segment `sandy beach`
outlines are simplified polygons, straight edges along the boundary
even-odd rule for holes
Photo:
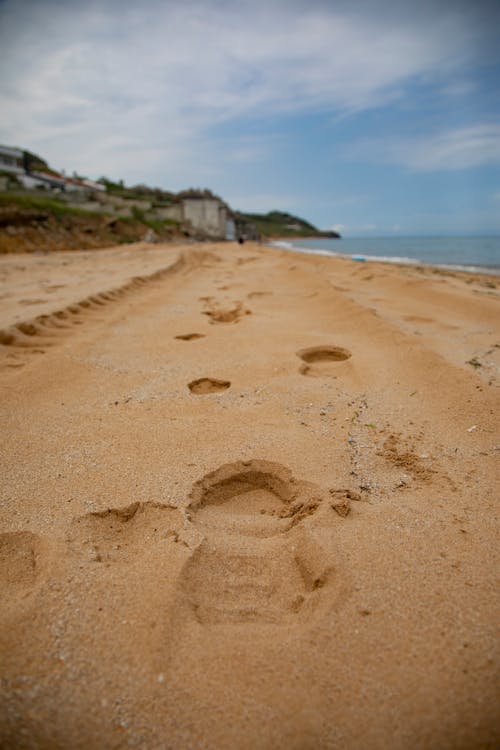
[[[500,354],[499,278],[294,253],[250,243],[135,245],[93,251],[0,257],[0,373],[2,441],[0,544],[0,747],[17,749],[96,748],[287,750],[339,749],[472,750],[498,747],[500,741],[498,552],[498,370]]]

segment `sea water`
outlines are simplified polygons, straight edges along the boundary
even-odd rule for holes
[[[451,269],[500,274],[500,236],[493,237],[393,237],[381,238],[297,239],[286,241],[278,241],[272,244],[289,249],[328,255],[338,255],[362,261],[381,261],[408,264],[421,264]]]

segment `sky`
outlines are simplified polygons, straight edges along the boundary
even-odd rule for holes
[[[128,184],[144,183],[175,191],[190,187],[208,187],[225,199],[232,208],[250,212],[285,211],[301,216],[322,229],[338,229],[345,236],[500,234],[500,2],[496,0],[250,0],[86,0],[82,4],[60,0],[0,0],[0,143],[28,149],[46,158],[52,167],[96,178],[122,179]]]

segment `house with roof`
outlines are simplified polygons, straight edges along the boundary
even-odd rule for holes
[[[24,173],[25,169],[24,156],[24,152],[19,149],[0,145],[0,171],[9,173],[15,175]]]
[[[13,176],[25,189],[45,189],[89,195],[94,192],[105,192],[105,187],[101,184],[88,179],[79,179],[75,177],[69,177],[49,169],[44,161],[35,155],[17,148],[0,145],[0,171]]]

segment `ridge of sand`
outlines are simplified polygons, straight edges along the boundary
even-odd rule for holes
[[[167,258],[164,252],[156,253],[154,258],[146,258],[145,267],[152,266],[155,270],[129,277],[131,268],[141,268],[140,259],[143,251],[151,248],[139,246],[126,254],[133,263],[123,264],[123,252],[112,259],[117,266],[119,285],[109,286],[111,279],[106,275],[102,257],[96,256],[90,287],[93,293],[81,298],[77,296],[81,291],[81,282],[85,277],[67,277],[67,272],[63,274],[64,281],[72,280],[69,284],[59,284],[42,287],[46,293],[59,288],[66,289],[62,296],[66,304],[47,297],[36,300],[14,300],[0,305],[0,317],[8,321],[14,317],[15,322],[0,329],[0,345],[11,348],[11,356],[6,358],[3,364],[8,367],[18,367],[24,364],[21,353],[39,354],[45,352],[44,348],[55,343],[55,337],[59,338],[73,326],[82,325],[85,317],[92,311],[97,310],[146,284],[160,280],[170,274],[186,272],[193,266],[203,265],[205,260],[212,260],[216,257],[208,251],[194,250],[188,253],[175,252],[175,248],[169,248]],[[43,313],[31,318],[19,313],[18,308],[22,302],[32,305],[39,302],[45,309]],[[61,271],[60,264],[67,265],[68,261],[56,253],[56,258],[45,264],[44,272]],[[15,292],[3,296],[11,297],[20,292],[16,278],[11,286]],[[89,253],[82,253],[82,259],[89,260]],[[29,264],[20,266],[25,271]],[[17,271],[18,267],[14,265],[13,270]]]
[[[493,278],[302,255],[255,245],[208,245],[102,250],[93,259],[57,253],[3,263],[4,298],[0,300],[0,379],[3,446],[0,540],[0,746],[8,748],[349,748],[492,748],[498,745],[498,526],[497,517],[499,294]],[[39,320],[26,301],[51,284],[65,286],[42,294]]]

